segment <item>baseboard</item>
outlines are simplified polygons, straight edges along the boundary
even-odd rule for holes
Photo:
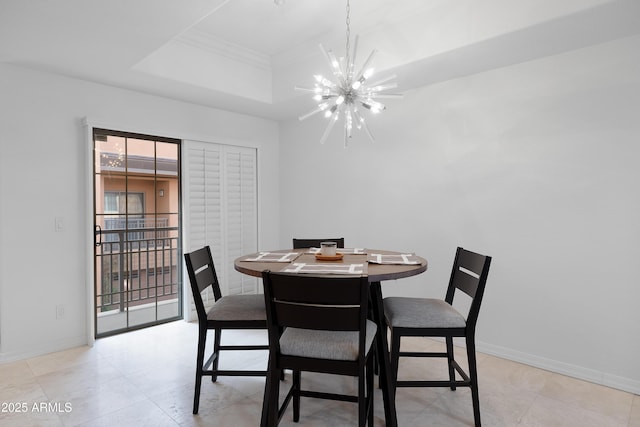
[[[8,363],[31,358],[47,354],[82,346],[87,345],[87,336],[81,335],[60,340],[50,341],[36,347],[31,347],[27,349],[23,349],[18,351],[0,352],[0,364]]]
[[[640,395],[640,381],[630,379],[591,369],[534,355],[495,345],[480,342],[476,342],[476,347],[477,351],[550,371],[556,373],[587,381],[639,395]]]

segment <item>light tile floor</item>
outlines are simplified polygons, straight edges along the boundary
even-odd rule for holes
[[[110,426],[125,427],[224,426],[241,427],[258,425],[264,386],[264,378],[236,377],[220,377],[217,383],[203,380],[199,415],[191,414],[193,395],[197,325],[180,321],[98,340],[93,348],[82,347],[12,363],[0,365],[0,426]],[[640,396],[589,383],[484,354],[478,354],[481,409],[484,426],[594,427],[640,426]],[[396,397],[399,425],[403,427],[441,426],[452,427],[474,425],[469,389],[418,389],[404,388],[398,390]],[[291,407],[280,425],[287,426],[355,426],[356,409],[354,404],[302,398],[300,423],[292,423]],[[354,390],[355,382],[352,378],[314,374],[303,374],[303,383],[315,389],[334,391]],[[266,368],[266,352],[245,352],[234,352],[221,360],[227,367],[262,369]],[[418,372],[428,375],[442,375],[447,369],[436,360],[407,359],[401,366],[400,377],[411,377]],[[266,342],[266,334],[261,331],[230,332],[225,342]],[[406,340],[406,348],[439,349],[442,343],[424,339]],[[376,389],[375,426],[384,426],[384,414],[380,391]],[[283,389],[291,383],[289,375]]]

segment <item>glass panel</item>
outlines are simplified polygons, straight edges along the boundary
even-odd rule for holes
[[[96,135],[94,148],[95,158],[95,173],[108,174],[114,172],[124,172],[125,164],[126,142],[125,138],[121,137],[102,135]]]
[[[96,322],[98,335],[126,330],[135,327],[155,324],[162,320],[177,318],[181,315],[179,229],[179,144],[131,137],[114,136],[105,131],[95,137],[95,188],[96,224],[102,228],[100,235],[102,244],[96,248]]]

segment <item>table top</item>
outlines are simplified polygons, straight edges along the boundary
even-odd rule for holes
[[[417,264],[379,264],[369,263],[367,267],[367,273],[369,282],[378,282],[388,280],[392,280],[417,275],[427,270],[427,260],[418,256],[414,257],[421,263]],[[371,249],[366,249],[366,254],[352,254],[348,253],[344,254],[343,259],[338,261],[318,261],[313,253],[308,253],[308,249],[281,249],[268,252],[283,253],[302,253],[293,261],[297,263],[333,265],[340,264],[367,263],[367,254],[372,254],[399,255],[405,253],[385,250]],[[246,261],[246,259],[258,257],[258,253],[241,256],[234,261],[234,266],[237,271],[255,277],[261,277],[264,270],[269,270],[275,272],[280,271],[290,266],[291,262],[274,262]]]

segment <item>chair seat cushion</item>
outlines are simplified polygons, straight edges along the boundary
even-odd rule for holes
[[[358,331],[329,331],[304,329],[288,327],[282,334],[280,339],[281,353],[285,355],[335,360],[357,360],[359,351],[358,346]],[[377,327],[374,322],[367,320],[366,329],[365,346],[367,354],[370,349],[376,333]]]
[[[264,295],[260,294],[250,295],[232,295],[224,296],[220,299],[212,306],[207,315],[207,320],[222,321],[245,320],[264,320],[266,323],[266,312]]]
[[[445,301],[437,299],[400,297],[388,297],[383,300],[385,317],[389,326],[393,327],[412,328],[464,328],[466,325],[466,320],[458,311]]]

